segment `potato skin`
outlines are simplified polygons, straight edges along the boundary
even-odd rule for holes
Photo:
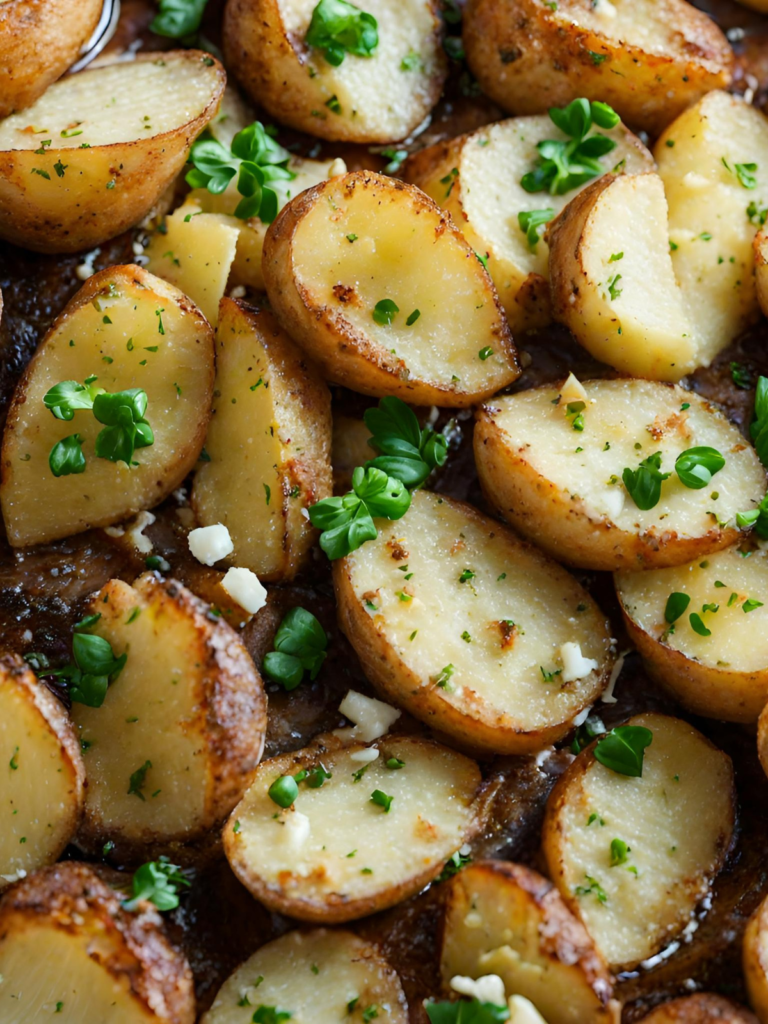
[[[67,149],[67,171],[62,179],[53,173],[53,166],[61,152],[53,147],[41,156],[30,150],[0,150],[0,238],[41,253],[69,253],[92,248],[134,225],[148,213],[185,164],[189,147],[217,111],[226,80],[226,74],[220,63],[199,51],[180,51],[184,60],[212,60],[218,84],[206,108],[192,120],[168,132],[151,137],[83,149]],[[34,167],[46,170],[50,179],[44,185],[60,189],[52,198],[38,199],[40,178],[31,172]],[[136,56],[135,62],[150,62],[158,59],[154,53]],[[96,76],[94,88],[98,88],[99,67],[78,74]],[[115,188],[107,189],[102,184],[112,180],[116,182]]]
[[[10,0],[0,5],[0,118],[24,109],[32,103],[74,63],[82,46],[88,39],[95,28],[102,10],[102,0]]]
[[[750,919],[744,935],[742,961],[745,980],[750,1002],[761,1024],[768,1022],[768,966],[765,951],[768,928],[768,899],[764,899]]]
[[[4,941],[13,941],[13,931],[36,925],[78,934],[90,933],[98,950],[98,961],[104,970],[125,983],[143,1017],[173,1024],[193,1024],[195,1017],[195,1001],[192,973],[185,957],[172,946],[165,933],[162,917],[150,902],[142,901],[137,912],[124,911],[121,905],[122,894],[116,892],[87,864],[70,861],[54,865],[30,875],[7,892],[0,901],[0,950]]]
[[[691,5],[680,0],[661,0],[656,4],[658,21],[675,28],[674,53],[647,53],[640,46],[610,38],[589,28],[563,24],[572,10],[577,17],[592,8],[589,0],[560,0],[555,11],[539,0],[469,0],[465,9],[463,39],[469,65],[487,95],[513,114],[539,113],[551,106],[563,106],[579,96],[606,102],[616,110],[627,124],[655,135],[707,91],[729,86],[734,56],[727,41],[714,22]],[[591,54],[608,57],[596,64]]]
[[[758,721],[758,734],[757,738],[759,759],[767,777],[768,775],[768,703],[763,710]]]
[[[757,1024],[757,1018],[745,1008],[713,993],[701,992],[693,995],[672,1000],[661,1004],[642,1019],[642,1024]]]

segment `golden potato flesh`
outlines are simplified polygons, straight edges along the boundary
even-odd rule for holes
[[[349,1004],[354,1002],[352,1022],[365,1013],[382,1024],[408,1024],[408,1009],[398,977],[376,948],[348,931],[318,929],[309,931],[295,931],[263,946],[230,976],[219,991],[210,1010],[203,1016],[201,1024],[251,1024],[255,1010],[260,1006],[271,1006],[290,1013],[303,1024],[325,1024],[350,1018]]]
[[[754,723],[768,702],[768,551],[744,543],[672,568],[616,574],[616,585],[629,635],[651,671],[684,707],[696,714],[737,722]],[[691,600],[682,614],[671,624],[664,615],[671,594],[683,594]]]
[[[390,700],[466,746],[494,752],[517,753],[536,751],[571,729],[573,718],[596,699],[606,684],[613,662],[606,622],[594,602],[567,572],[518,539],[515,534],[467,505],[418,490],[406,515],[396,523],[377,521],[379,536],[334,565],[340,624],[360,657],[368,679]]]
[[[466,406],[512,382],[519,374],[515,350],[490,277],[453,223],[416,187],[370,172],[353,172],[311,188],[289,204],[272,225],[265,240],[263,269],[269,299],[283,327],[323,368],[329,378],[366,394],[380,396],[393,394],[415,403]]]
[[[754,509],[766,492],[766,476],[756,454],[735,426],[705,400],[681,388],[640,379],[588,380],[577,394],[584,394],[583,430],[574,429],[574,414],[567,414],[574,397],[560,397],[567,386],[538,388],[492,400],[479,411],[475,434],[475,455],[482,487],[499,513],[556,558],[573,565],[595,569],[640,569],[677,565],[732,544],[741,536],[735,520],[737,513]],[[674,470],[679,454],[696,447],[714,447],[725,459],[725,466],[712,478],[711,485],[697,490],[683,485]],[[639,509],[623,481],[624,469],[636,471],[642,461],[660,452],[661,470],[672,475],[661,483],[659,502],[647,510]]]
[[[194,1024],[195,1004],[192,974],[186,959],[168,942],[159,913],[146,901],[134,913],[121,908],[123,894],[114,892],[89,865],[69,861],[28,876],[0,899],[0,1018],[4,1024],[39,1024],[50,1019],[62,1024]]]
[[[455,975],[476,978],[494,973],[503,980],[507,994],[516,993],[530,1000],[549,1024],[612,1024],[619,1019],[619,1003],[612,998],[613,988],[608,970],[580,922],[574,917],[550,882],[525,866],[506,862],[490,861],[471,864],[453,879],[447,897],[440,955],[440,973],[446,990]]]
[[[224,86],[225,72],[217,61],[199,51],[174,51],[160,55],[151,54],[86,70],[56,82],[31,107],[0,122],[0,238],[43,252],[73,252],[97,245],[143,219],[183,166],[191,143],[216,112]]]
[[[109,688],[100,708],[73,703],[72,715],[83,747],[88,786],[84,820],[77,840],[87,851],[99,851],[108,838],[116,844],[116,854],[131,860],[146,859],[146,848],[199,839],[219,823],[240,798],[261,756],[266,722],[266,701],[260,678],[239,639],[227,624],[210,616],[208,607],[176,581],[161,582],[154,574],[144,574],[133,587],[113,579],[92,600],[89,612],[101,616],[90,631],[108,640],[116,657],[127,652],[126,665]]]
[[[743,969],[750,1001],[761,1024],[768,1022],[768,899],[763,901],[749,920],[743,941]]]
[[[199,525],[225,524],[235,545],[230,564],[251,569],[260,579],[273,580],[291,578],[306,559],[316,534],[303,510],[331,494],[330,446],[331,442],[330,393],[302,351],[293,344],[268,310],[256,311],[229,299],[224,299],[216,338],[217,366],[212,419],[205,446],[209,459],[196,472],[191,499]]]
[[[469,0],[464,13],[463,39],[469,65],[486,94],[512,114],[534,114],[553,106],[564,106],[578,96],[609,103],[628,125],[656,135],[675,117],[710,90],[729,87],[734,56],[724,35],[708,16],[683,0],[560,0],[555,4],[531,0]]]
[[[693,995],[662,1003],[642,1019],[642,1024],[757,1024],[757,1018],[745,1008],[730,1001],[717,994],[705,992],[700,992]]]
[[[558,782],[548,801],[542,839],[548,872],[568,904],[580,917],[596,946],[611,968],[629,968],[651,957],[684,929],[723,863],[731,843],[735,814],[733,769],[729,758],[685,721],[647,712],[632,718],[627,724],[652,731],[652,741],[645,751],[641,778],[620,774],[600,763],[594,756],[594,746],[582,751]]]
[[[446,860],[471,838],[481,824],[477,796],[481,778],[477,763],[435,742],[414,737],[385,737],[372,745],[379,755],[371,762],[369,749],[357,743],[345,748],[332,735],[304,750],[263,762],[243,798],[230,817],[223,834],[225,853],[237,877],[268,908],[298,919],[326,924],[352,920],[394,905],[415,894],[439,874]],[[331,775],[318,787],[301,780],[294,805],[284,810],[268,796],[269,789],[278,778],[320,768]]]
[[[28,873],[55,861],[77,829],[84,802],[85,774],[78,739],[63,706],[20,660],[6,654],[0,660],[0,827],[0,889]]]
[[[9,541],[15,547],[44,542],[120,521],[140,510],[155,506],[178,486],[195,463],[202,446],[209,419],[214,373],[213,333],[197,308],[176,289],[136,266],[108,267],[90,278],[55,321],[18,384],[11,403],[3,437],[0,501]],[[153,445],[135,450],[134,466],[95,457],[95,440],[103,427],[90,410],[78,410],[71,421],[56,419],[42,401],[48,390],[61,382],[73,380],[81,384],[94,375],[98,386],[111,393],[139,387],[149,396],[146,415],[155,436]],[[80,434],[86,463],[85,472],[55,477],[48,463],[51,450],[63,437]]]
[[[532,169],[538,157],[537,144],[546,139],[563,141],[566,137],[545,114],[502,121],[456,139],[430,146],[414,155],[403,167],[403,175],[449,212],[475,251],[487,256],[489,270],[512,329],[525,329],[544,326],[551,321],[549,294],[549,248],[543,237],[532,249],[517,219],[520,212],[548,208],[554,218],[577,193],[573,191],[552,197],[548,192],[532,194],[521,187],[521,178]],[[606,173],[619,165],[631,175],[654,169],[652,156],[643,144],[622,125],[605,133],[618,144],[602,161]]]

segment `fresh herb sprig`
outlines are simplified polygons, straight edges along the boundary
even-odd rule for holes
[[[359,547],[367,540],[375,539],[377,532],[373,517],[379,517],[394,520],[401,519],[410,506],[410,493],[401,481],[373,466],[367,468],[357,467],[352,475],[352,490],[343,496],[323,499],[310,507],[309,514],[312,525],[321,530],[320,545],[331,560],[343,557]]]
[[[200,27],[202,19],[208,0],[159,0],[159,12],[150,23],[150,30],[156,34],[169,38],[178,39],[185,43],[192,44]]]
[[[58,669],[44,673],[52,676],[65,684],[72,703],[80,703],[90,707],[102,707],[109,684],[116,680],[127,661],[127,652],[116,658],[109,642],[102,637],[84,632],[98,621],[100,614],[88,616],[75,625],[72,643],[73,661]]]
[[[321,0],[314,9],[305,40],[307,45],[322,51],[326,60],[333,66],[339,66],[344,60],[347,53],[361,57],[371,57],[379,43],[377,19],[372,15],[358,8],[345,0]]]
[[[640,462],[639,467],[635,470],[628,468],[623,469],[622,480],[627,490],[637,507],[642,510],[648,510],[656,506],[660,499],[662,482],[671,476],[671,472],[661,473],[661,452],[656,452]]]
[[[153,903],[158,910],[165,911],[175,909],[179,904],[178,891],[180,887],[189,887],[190,883],[177,865],[171,863],[166,856],[161,855],[158,860],[146,863],[137,869],[132,878],[132,897],[122,903],[123,909],[131,911],[137,909],[140,901],[147,900]]]
[[[768,466],[768,377],[759,376],[756,384],[754,410],[752,422],[750,426],[750,435],[758,455],[763,465]]]
[[[535,252],[547,223],[555,216],[555,210],[549,208],[518,212],[518,223],[521,230],[525,235],[529,250]]]
[[[315,679],[326,657],[328,638],[316,617],[305,609],[300,607],[294,607],[285,615],[275,635],[272,651],[265,656],[262,667],[265,674],[272,680],[279,683],[287,691],[291,691],[300,685],[307,671],[311,680]]]
[[[616,773],[630,777],[641,777],[643,769],[644,751],[652,743],[653,735],[650,729],[640,726],[620,726],[615,728],[596,744],[594,751],[595,758],[603,765]]]
[[[443,465],[447,457],[447,442],[444,435],[435,432],[431,426],[420,428],[416,415],[406,403],[395,397],[384,397],[378,407],[369,409],[364,413],[364,421],[371,434],[368,444],[379,454],[365,465],[378,469],[400,480],[409,490],[421,485],[434,469]]]
[[[444,1002],[426,1001],[424,1005],[430,1024],[502,1024],[509,1019],[510,1014],[507,1007],[481,1002],[476,999],[451,1002]]]

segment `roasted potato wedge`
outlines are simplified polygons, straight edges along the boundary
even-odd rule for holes
[[[654,153],[669,205],[669,227],[672,264],[696,337],[700,364],[706,365],[760,316],[755,284],[753,247],[756,230],[768,204],[768,120],[759,110],[727,92],[718,91],[709,94],[669,125],[655,146]]]
[[[0,890],[30,872],[54,862],[77,830],[84,803],[85,772],[77,736],[62,705],[19,658],[5,654],[0,659],[0,810],[3,819],[0,834]]]
[[[558,739],[572,728],[573,718],[595,701],[607,683],[613,661],[607,622],[585,590],[565,571],[503,527],[468,505],[418,490],[406,515],[397,522],[378,521],[379,536],[333,564],[339,622],[360,658],[367,677],[385,697],[468,748],[501,753],[531,753]]]
[[[447,74],[438,4],[431,0],[360,0],[355,7],[375,16],[378,26],[378,44],[367,58],[345,52],[337,67],[327,60],[322,49],[307,45],[306,38],[315,5],[299,0],[229,0],[224,15],[223,39],[225,59],[250,97],[282,123],[325,139],[383,143],[406,138],[424,121],[439,98]]]
[[[83,746],[88,785],[85,813],[77,843],[86,851],[99,852],[108,838],[115,843],[114,857],[136,860],[145,859],[147,850],[193,841],[214,830],[240,799],[262,755],[266,722],[266,699],[260,677],[238,637],[225,622],[210,615],[208,607],[180,584],[148,572],[131,585],[114,579],[93,597],[89,612],[101,615],[90,631],[108,640],[116,657],[127,652],[126,665],[109,688],[100,708],[73,703],[72,714]]]
[[[551,106],[563,106],[579,96],[609,103],[628,125],[655,135],[706,92],[729,86],[734,57],[725,36],[708,16],[682,0],[559,0],[556,6],[536,0],[469,0],[465,11],[463,37],[469,66],[487,95],[513,114],[536,114]]]
[[[474,438],[476,463],[485,494],[503,517],[551,554],[568,564],[593,569],[630,570],[678,565],[736,543],[740,536],[735,514],[755,508],[766,491],[765,472],[752,448],[718,410],[695,394],[675,386],[640,380],[615,379],[537,388],[486,403],[478,412]],[[636,470],[640,463],[658,452],[662,454],[661,470],[672,475],[662,483],[659,503],[645,511],[638,508],[622,480],[624,469]],[[717,448],[727,463],[702,490],[684,486],[673,469],[680,453],[701,446]],[[573,411],[574,403],[583,404],[583,430],[579,432]]]
[[[571,201],[549,230],[552,316],[567,326],[579,342],[596,358],[629,375],[674,382],[709,359],[699,346],[697,333],[676,280],[669,250],[666,202],[663,183],[656,174],[614,176],[607,175],[590,185]]]
[[[758,720],[758,755],[763,768],[768,777],[768,703],[766,705]]]
[[[216,113],[226,78],[222,65],[205,53],[192,50],[137,56],[134,60],[106,65],[84,71],[53,84],[29,109],[0,121],[0,238],[44,253],[73,252],[97,245],[143,219],[184,165],[189,145]]]
[[[613,1024],[619,1020],[619,1004],[614,998],[611,978],[602,957],[597,953],[582,924],[571,913],[551,883],[527,867],[507,862],[488,861],[472,864],[453,878],[447,897],[440,952],[440,973],[446,990],[455,975],[477,978],[492,973],[502,978],[507,992],[522,995],[533,1003],[548,1024]]]
[[[755,723],[768,701],[768,551],[743,543],[676,567],[642,572],[625,572],[616,574],[616,587],[629,637],[642,655],[651,674],[687,709],[695,714],[731,721]],[[672,625],[665,617],[666,605],[672,593],[686,595],[691,601]]]
[[[351,1024],[374,1018],[384,1024],[408,1024],[408,1009],[399,979],[377,948],[348,931],[317,929],[310,931],[294,931],[262,947],[230,976],[219,991],[210,1010],[203,1016],[201,1024],[251,1024],[255,1008],[261,1005],[275,1007],[288,1012],[303,1024],[327,1024],[332,1021],[349,1020]]]
[[[205,447],[210,461],[203,463],[196,474],[190,499],[199,523],[204,526],[222,523],[227,527],[235,547],[229,562],[253,570],[262,580],[292,579],[307,557],[316,534],[303,510],[332,493],[330,454],[331,440],[331,401],[327,387],[304,355],[280,328],[271,312],[255,310],[230,299],[223,299],[216,340],[217,364],[213,413]]]
[[[768,899],[764,899],[752,916],[745,931],[743,942],[743,964],[744,976],[751,1004],[762,1024],[768,1021]]]
[[[512,330],[546,326],[551,320],[548,280],[549,247],[543,238],[531,248],[518,222],[518,213],[546,206],[555,217],[575,195],[574,191],[561,195],[532,196],[519,183],[538,157],[537,144],[543,140],[567,138],[546,115],[505,120],[466,135],[421,149],[403,165],[402,174],[448,211],[474,250],[487,257],[489,269]],[[620,165],[631,175],[652,170],[655,165],[648,149],[622,125],[605,133],[618,144],[603,161],[606,172]]]
[[[96,26],[102,10],[102,0],[4,0],[0,5],[0,117],[5,117],[30,105],[75,62],[83,45],[89,38]]]
[[[384,737],[372,745],[380,754],[371,763],[367,747],[357,743],[345,747],[335,736],[326,736],[305,750],[264,761],[223,831],[225,854],[239,879],[267,908],[307,922],[336,923],[353,920],[387,908],[415,894],[440,873],[445,861],[468,841],[482,824],[479,768],[475,762],[435,742],[415,737]],[[321,769],[331,775],[318,787],[302,782],[294,804],[283,810],[267,793],[278,777]],[[387,766],[402,761],[403,768]]]
[[[684,997],[660,1004],[646,1016],[642,1018],[642,1024],[757,1024],[757,1018],[745,1008],[713,993],[701,992]]]
[[[121,907],[122,896],[107,885],[89,865],[71,861],[54,865],[28,877],[0,898],[0,1018],[6,1024],[37,1024],[56,1015],[57,1024],[193,1024],[196,1018],[192,973],[184,956],[169,943],[160,914],[145,900],[134,913]]]
[[[565,900],[583,922],[594,943],[612,969],[629,968],[652,956],[685,927],[728,854],[734,825],[735,799],[731,760],[688,723],[659,714],[647,713],[632,717],[627,724],[648,728],[654,736],[645,752],[641,778],[619,774],[596,760],[593,745],[581,752],[558,781],[548,801],[542,836],[543,850],[550,875]]]
[[[760,308],[765,316],[768,309],[768,233],[764,228],[757,232],[754,241],[755,273],[755,280],[756,292]]]
[[[197,308],[174,287],[134,265],[107,268],[91,276],[52,325],[20,380],[13,395],[3,437],[0,500],[9,542],[16,547],[43,542],[124,520],[140,510],[155,506],[177,487],[197,461],[208,425],[214,377],[214,333]],[[74,420],[61,421],[43,403],[47,391],[63,381],[74,380],[81,384],[95,374],[97,385],[112,393],[138,387],[149,396],[146,415],[155,436],[153,445],[135,450],[135,466],[95,456],[95,441],[103,426],[88,409],[76,412]],[[61,439],[79,433],[86,462],[85,472],[55,477],[49,465],[49,452]]]
[[[310,188],[288,204],[268,231],[264,244],[263,273],[271,305],[290,336],[303,346],[333,380],[371,396],[396,395],[411,402],[444,406],[467,406],[512,382],[519,374],[515,349],[490,277],[451,220],[418,188],[373,172],[353,172]]]

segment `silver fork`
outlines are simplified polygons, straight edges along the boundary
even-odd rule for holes
[[[120,15],[120,0],[104,0],[102,11],[98,23],[91,36],[82,47],[78,59],[69,70],[69,73],[75,73],[86,67],[104,49],[115,33]]]

